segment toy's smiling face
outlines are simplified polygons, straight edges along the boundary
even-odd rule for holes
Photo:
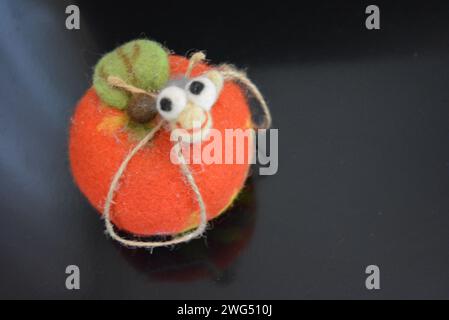
[[[164,89],[158,94],[156,106],[159,113],[165,120],[169,122],[173,135],[176,140],[180,139],[186,143],[197,143],[207,138],[212,127],[213,120],[210,112],[217,100],[223,87],[224,78],[218,71],[211,70],[198,77],[192,78],[183,77],[172,79]]]

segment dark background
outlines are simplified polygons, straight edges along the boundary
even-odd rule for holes
[[[0,298],[143,298],[147,299],[304,298],[449,298],[449,3],[430,1],[412,2],[408,1],[372,2],[348,1],[272,2],[128,1],[115,4],[109,1],[0,1],[0,20],[1,105],[0,114]],[[73,184],[68,165],[67,144],[70,118],[77,101],[90,85],[93,65],[104,54],[123,42],[142,36],[153,38],[182,55],[197,49],[204,49],[213,63],[231,62],[246,68],[271,105],[275,128],[279,128],[279,172],[273,176],[251,178],[244,196],[231,211],[215,222],[207,237],[173,249],[158,249],[151,255],[148,251],[123,249],[104,235],[102,221]],[[381,31],[368,31],[365,27],[365,9],[368,4],[378,4],[381,12]],[[373,292],[365,289],[365,267],[371,264],[379,265],[381,272],[381,290]],[[78,3],[81,13],[81,31],[65,30],[65,6]],[[65,267],[72,263],[81,268],[81,291],[68,291],[65,287]]]

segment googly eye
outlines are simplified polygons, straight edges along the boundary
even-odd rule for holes
[[[179,115],[185,107],[187,103],[187,98],[183,89],[173,86],[172,87],[168,87],[161,91],[157,99],[157,107],[158,111],[163,118],[169,121],[176,120]]]
[[[207,111],[211,109],[217,99],[217,90],[214,84],[211,80],[206,77],[199,77],[193,79],[187,84],[186,89],[187,94],[189,100],[190,100]]]

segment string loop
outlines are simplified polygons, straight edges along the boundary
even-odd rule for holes
[[[260,105],[264,114],[264,121],[263,125],[257,127],[260,129],[266,129],[270,128],[272,123],[272,119],[268,104],[256,85],[249,79],[245,72],[238,70],[233,66],[228,64],[223,64],[218,67],[220,72],[223,76],[225,80],[234,81],[244,86],[256,99]]]
[[[144,147],[162,127],[164,121],[160,121],[128,154],[123,161],[113,178],[106,199],[103,214],[107,233],[115,240],[125,246],[139,248],[152,248],[172,245],[187,242],[202,235],[206,229],[207,223],[207,216],[205,204],[200,191],[182,153],[181,141],[176,142],[175,147],[176,154],[180,165],[181,171],[187,182],[190,186],[195,195],[200,208],[200,223],[194,230],[173,239],[164,241],[147,241],[129,240],[124,238],[117,234],[111,221],[110,211],[114,196],[119,184],[119,182],[130,161],[138,151]]]

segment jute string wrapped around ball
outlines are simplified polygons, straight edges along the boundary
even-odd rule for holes
[[[152,130],[144,136],[122,161],[111,182],[107,195],[104,207],[103,214],[107,234],[123,245],[130,247],[141,248],[153,248],[174,245],[187,242],[191,240],[202,236],[206,229],[207,225],[207,209],[203,198],[190,169],[182,153],[181,140],[175,142],[174,148],[180,168],[182,174],[195,196],[200,209],[200,221],[197,227],[193,230],[168,240],[160,241],[149,241],[131,240],[123,238],[116,232],[111,220],[111,208],[114,202],[115,193],[119,190],[119,183],[129,163],[132,159],[154,136],[165,124],[165,120],[160,120]],[[217,69],[226,81],[234,81],[249,91],[259,103],[262,109],[264,116],[264,123],[256,128],[268,129],[271,125],[272,119],[267,103],[257,87],[243,72],[230,65],[221,65]],[[120,78],[115,76],[109,76],[107,80],[110,86],[118,88],[134,94],[146,94],[156,99],[158,93],[148,92],[127,83]],[[198,52],[191,55],[185,77],[189,77],[194,67],[205,59],[205,54],[202,52]]]

